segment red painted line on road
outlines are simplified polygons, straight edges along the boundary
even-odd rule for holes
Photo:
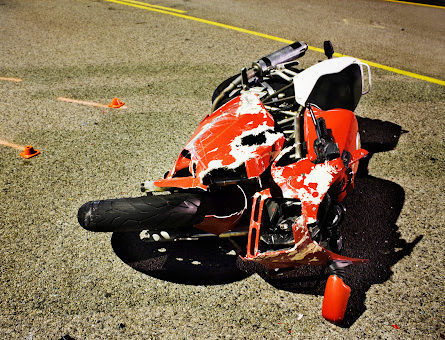
[[[1,78],[0,76],[0,80],[11,81],[16,82],[20,82],[23,80],[19,78],[2,77]]]

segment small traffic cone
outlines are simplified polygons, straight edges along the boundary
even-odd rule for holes
[[[29,145],[27,146],[26,146],[24,150],[20,153],[20,156],[26,159],[28,159],[37,155],[40,154],[40,151],[33,148],[33,146]]]
[[[116,96],[108,105],[108,107],[113,108],[119,108],[126,104],[125,103],[120,101]]]

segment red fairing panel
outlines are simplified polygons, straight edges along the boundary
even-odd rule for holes
[[[197,164],[196,169],[197,177],[201,178],[208,172],[216,168],[223,168],[234,169],[246,162],[247,174],[249,178],[259,176],[269,165],[273,147],[277,142],[280,146],[284,143],[284,136],[274,131],[274,120],[264,107],[257,95],[252,93],[246,92],[237,97],[204,119],[184,149],[189,150],[192,156],[192,162]],[[274,149],[282,149],[280,147]]]
[[[172,178],[177,171],[188,167],[191,175],[201,183],[201,185],[189,179],[187,181],[203,188],[202,180],[205,175],[216,169],[235,169],[245,164],[248,178],[257,177],[269,166],[270,162],[278,153],[285,141],[283,134],[274,131],[274,120],[270,114],[264,107],[257,95],[249,92],[245,92],[224,105],[202,121],[191,138],[186,145],[184,149],[190,154],[184,157],[183,152],[165,180],[156,181],[155,185],[167,187],[166,183],[171,178],[179,182],[179,177]]]
[[[333,135],[333,137],[339,148],[341,154],[345,150],[351,153],[360,148],[360,137],[358,133],[358,126],[357,121],[353,112],[345,109],[336,109],[325,111],[313,107],[313,111],[316,118],[324,118],[327,127]],[[307,142],[308,153],[307,158],[313,161],[317,158],[314,150],[314,142],[317,138],[314,125],[311,118],[309,109],[304,112],[304,138]]]
[[[268,269],[297,267],[295,266],[304,264],[319,265],[324,265],[330,260],[336,260],[357,263],[367,262],[367,259],[359,259],[342,256],[325,249],[311,239],[307,224],[307,215],[303,214],[297,218],[292,228],[295,243],[293,247],[289,249],[260,253],[258,248],[261,231],[261,221],[264,203],[267,199],[271,197],[269,189],[255,195],[250,225],[247,250],[247,254],[244,260],[253,261],[260,263]],[[297,196],[304,197],[309,191],[293,195],[295,197]],[[307,211],[311,205],[308,205],[305,210]]]
[[[292,199],[296,198],[300,200],[302,205],[302,214],[295,222],[292,228],[295,244],[292,248],[278,251],[258,253],[258,243],[261,226],[261,217],[262,207],[267,196],[263,194],[262,200],[255,200],[253,210],[260,204],[258,216],[252,215],[250,229],[248,251],[246,259],[258,262],[269,268],[280,268],[293,267],[299,264],[324,264],[330,260],[338,260],[352,262],[364,262],[368,260],[350,258],[339,255],[325,249],[311,239],[308,229],[308,224],[316,223],[319,206],[328,191],[334,183],[343,183],[342,190],[346,190],[348,177],[346,173],[347,169],[351,169],[355,175],[358,160],[367,155],[367,150],[359,149],[360,143],[357,128],[357,123],[352,112],[345,110],[333,110],[326,112],[317,109],[316,117],[324,117],[327,127],[336,133],[333,137],[339,146],[340,154],[345,150],[351,154],[348,163],[340,158],[317,164],[311,162],[317,158],[312,146],[317,136],[310,116],[305,115],[305,138],[308,142],[308,157],[286,166],[278,166],[277,164],[282,156],[289,152],[293,152],[292,147],[284,149],[274,162],[271,168],[271,174],[274,180],[280,186],[284,198]],[[255,248],[251,245],[255,241]]]
[[[307,226],[308,223],[313,223],[317,221],[317,214],[319,205],[335,179],[342,170],[344,166],[340,158],[326,163],[314,164],[306,158],[295,163],[282,167],[277,167],[275,162],[272,167],[271,171],[274,181],[280,186],[284,198],[298,198],[302,204],[302,215],[295,222],[292,228],[295,244],[292,248],[284,250],[262,253],[257,252],[258,246],[253,253],[248,251],[253,248],[248,246],[247,260],[253,260],[260,263],[269,268],[282,268],[293,267],[299,264],[324,264],[330,259],[347,259],[327,251],[311,239]],[[251,222],[251,234],[254,227],[256,229],[255,236],[260,234],[260,223],[255,221],[253,216]],[[261,216],[258,216],[256,221],[261,221]],[[249,243],[254,241],[249,236]],[[258,244],[258,235],[255,243]],[[268,197],[263,194],[265,200]],[[255,204],[261,204],[257,200]],[[262,208],[258,209],[262,212]],[[284,153],[288,150],[283,150]]]
[[[272,176],[274,180],[280,187],[283,193],[283,197],[288,198],[298,198],[302,204],[302,214],[305,218],[304,223],[314,223],[317,219],[318,208],[329,188],[341,173],[344,167],[342,159],[338,158],[324,163],[316,164],[312,163],[309,159],[304,159],[284,167],[276,167],[276,162],[272,168]]]

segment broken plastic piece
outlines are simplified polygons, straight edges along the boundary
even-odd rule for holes
[[[24,150],[20,153],[20,156],[26,159],[28,159],[37,155],[40,154],[40,151],[36,149],[32,148],[34,147],[30,145],[26,145]]]
[[[108,105],[108,107],[113,108],[119,108],[126,104],[125,103],[120,101],[116,96]]]
[[[348,301],[350,296],[351,288],[345,284],[341,278],[336,275],[330,275],[327,281],[325,291],[322,310],[322,316],[327,320],[334,323],[338,323],[342,321],[344,317]]]

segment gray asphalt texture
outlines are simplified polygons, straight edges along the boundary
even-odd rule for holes
[[[22,145],[31,144],[43,153],[25,161],[16,149],[0,146],[0,339],[59,339],[66,334],[75,339],[187,339],[382,338],[389,339],[444,338],[444,251],[445,87],[373,68],[373,90],[360,101],[357,113],[377,131],[393,133],[394,150],[380,143],[367,145],[375,151],[369,163],[369,174],[358,179],[356,190],[347,202],[348,214],[343,224],[346,254],[370,258],[371,263],[350,269],[349,281],[354,290],[344,327],[329,324],[321,316],[323,282],[307,287],[297,278],[273,280],[251,271],[241,272],[239,260],[213,241],[157,247],[141,244],[136,236],[86,233],[77,223],[76,214],[81,204],[89,200],[139,195],[139,182],[160,177],[168,169],[201,119],[210,111],[213,88],[243,67],[284,45],[271,40],[106,1],[66,0],[50,1],[0,0],[0,77],[22,77],[21,83],[0,80],[0,139]],[[338,52],[445,80],[445,10],[373,0],[303,1],[166,0],[156,4],[187,10],[187,14],[318,46],[329,38]],[[127,103],[127,109],[104,109],[57,101],[60,96],[106,104],[115,96]],[[320,53],[308,52],[301,65],[309,66],[324,57]]]

